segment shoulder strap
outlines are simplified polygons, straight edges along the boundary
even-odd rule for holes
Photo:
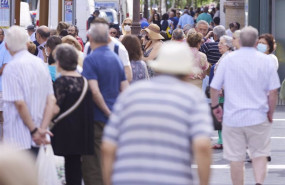
[[[114,51],[118,56],[119,54],[119,45],[117,44],[116,43],[114,47]]]
[[[53,123],[57,123],[58,122],[67,116],[75,110],[81,103],[86,94],[88,87],[88,83],[85,77],[83,77],[84,83],[83,89],[79,98],[71,107],[59,116],[54,120],[53,119]]]

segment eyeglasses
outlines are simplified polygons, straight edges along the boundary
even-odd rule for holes
[[[124,23],[124,26],[128,25],[131,26],[133,24],[129,23]]]

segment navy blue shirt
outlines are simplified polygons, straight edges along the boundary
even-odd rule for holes
[[[120,92],[120,88],[121,82],[126,80],[124,69],[123,65],[119,58],[114,52],[110,50],[108,46],[103,46],[96,49],[89,55],[85,59],[83,65],[83,70],[82,75],[89,80],[97,80],[100,91],[103,97],[105,102],[110,110],[111,110]],[[100,108],[94,103],[94,121],[98,121],[106,123],[108,119]]]
[[[174,28],[175,30],[179,21],[179,18],[175,17],[171,17],[173,18],[168,18],[173,22]]]
[[[210,62],[213,65],[214,64],[219,60],[222,55],[219,51],[218,45],[219,41],[219,40],[215,42],[213,42],[205,43],[201,46],[200,51],[206,54],[209,64]]]

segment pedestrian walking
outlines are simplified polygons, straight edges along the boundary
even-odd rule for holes
[[[25,30],[17,26],[13,26],[7,30],[5,41],[7,49],[13,57],[9,63],[5,68],[2,78],[3,96],[4,105],[3,109],[4,117],[4,143],[11,143],[15,145],[20,149],[29,149],[36,154],[39,150],[38,146],[46,142],[46,134],[48,133],[47,129],[53,115],[53,111],[56,101],[53,93],[52,82],[47,65],[40,59],[29,53],[27,50],[28,35]]]
[[[55,120],[59,119],[67,111],[71,112],[56,123],[51,130],[53,134],[51,142],[55,155],[63,156],[65,160],[65,173],[66,185],[81,185],[82,181],[81,164],[81,155],[90,155],[94,154],[94,149],[93,136],[94,138],[93,127],[92,95],[88,85],[87,80],[80,75],[76,70],[78,63],[78,54],[74,47],[67,44],[63,44],[56,47],[54,55],[56,60],[57,70],[61,75],[54,83],[54,90],[57,101],[57,108],[59,111]],[[78,106],[74,107],[79,102]]]
[[[224,158],[230,161],[231,177],[233,184],[244,184],[244,163],[247,146],[252,159],[253,171],[255,179],[257,185],[263,184],[266,175],[267,167],[267,156],[270,156],[270,136],[273,119],[273,115],[276,105],[278,90],[280,83],[275,64],[272,61],[271,57],[260,52],[254,48],[258,40],[258,31],[254,28],[249,26],[242,29],[240,34],[241,48],[238,50],[229,54],[224,58],[220,62],[211,85],[211,90],[212,110],[218,121],[223,121],[223,135]],[[224,110],[219,105],[218,99],[220,90],[223,86],[225,95]]]
[[[131,35],[132,23],[133,22],[132,19],[128,18],[126,18],[125,20],[124,18],[122,25],[121,24],[122,34],[119,38],[120,42],[122,40],[125,35]]]
[[[178,27],[179,28],[183,29],[186,24],[190,24],[193,28],[194,24],[194,20],[192,16],[190,14],[189,16],[189,11],[188,9],[184,9],[184,11],[183,15],[179,18]]]
[[[200,22],[198,21],[203,20],[207,22],[208,22],[209,26],[213,20],[212,17],[208,12],[209,8],[207,7],[206,6],[203,10],[203,13],[202,13],[197,17],[196,22]]]
[[[96,23],[91,25],[88,35],[90,41],[90,45],[93,52],[85,58],[83,65],[83,70],[82,75],[87,78],[92,93],[93,101],[94,146],[95,155],[86,155],[82,157],[82,168],[84,183],[86,185],[103,185],[103,182],[101,170],[101,139],[104,127],[107,122],[112,110],[114,104],[120,92],[124,90],[128,85],[125,75],[123,65],[118,56],[114,52],[109,49],[108,44],[109,37],[108,30],[109,29],[107,25],[102,23]]]
[[[104,131],[102,148],[103,156],[103,169],[105,185],[134,184],[155,185],[174,184],[188,185],[193,184],[193,176],[191,172],[191,164],[194,158],[198,167],[198,172],[200,184],[207,185],[209,181],[211,158],[210,140],[209,137],[212,131],[212,121],[210,115],[208,104],[204,101],[205,98],[198,88],[185,82],[193,69],[193,59],[188,47],[185,43],[181,43],[174,41],[170,41],[161,48],[158,58],[150,65],[159,75],[148,81],[137,82],[129,87],[126,91],[121,94],[116,103],[112,114]]]

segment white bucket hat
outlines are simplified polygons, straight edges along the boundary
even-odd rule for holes
[[[189,75],[196,72],[196,67],[194,67],[194,59],[191,51],[189,47],[186,43],[183,43],[175,41],[169,41],[165,43],[164,43],[159,51],[159,53],[157,59],[153,61],[149,62],[149,65],[154,71],[159,72],[164,74],[179,75]]]

